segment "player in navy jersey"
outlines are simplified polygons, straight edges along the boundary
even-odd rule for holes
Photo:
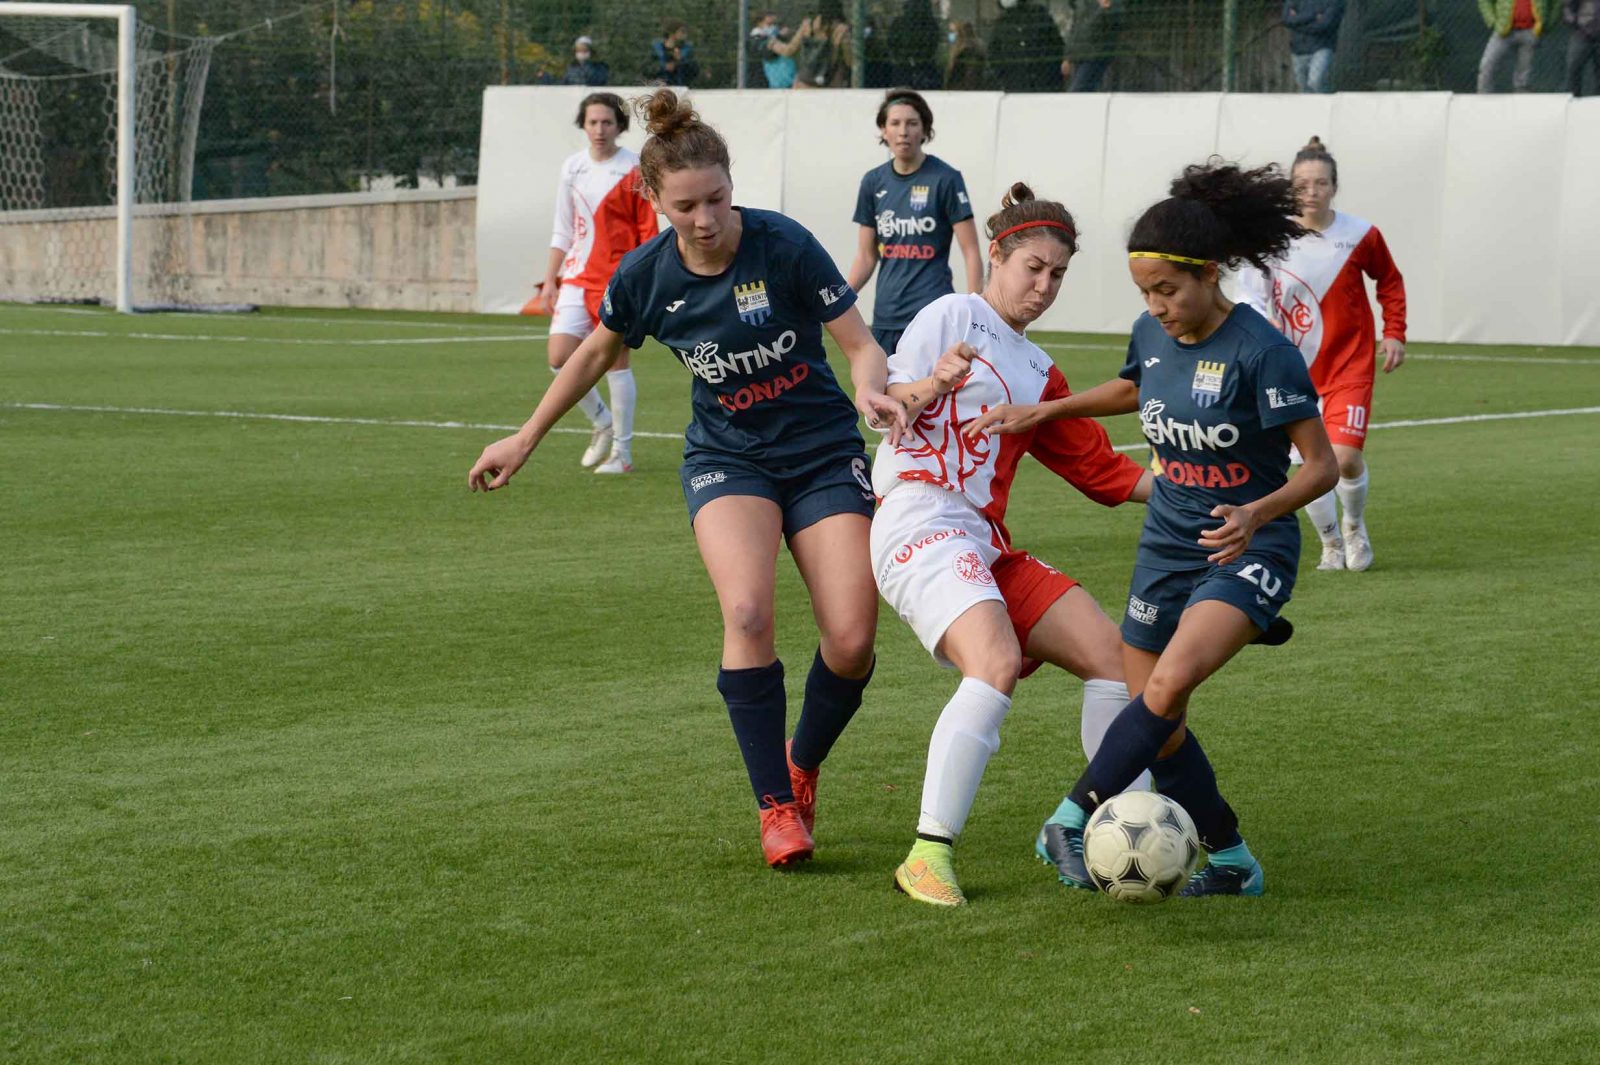
[[[640,171],[653,202],[673,227],[626,255],[601,300],[600,326],[579,346],[521,431],[487,446],[469,474],[471,488],[488,491],[505,485],[550,429],[624,352],[654,335],[695,375],[681,476],[692,527],[724,618],[722,666],[717,679],[758,802],[764,856],[776,868],[810,858],[818,768],[855,712],[873,670],[877,603],[867,544],[874,505],[857,414],[897,438],[905,426],[904,408],[885,394],[886,360],[854,306],[854,295],[814,236],[784,215],[733,206],[728,149],[722,138],[668,88],[638,104],[651,136],[640,153]],[[784,539],[808,587],[821,639],[806,682],[803,707],[786,755],[784,674],[773,632],[775,560]],[[820,335],[825,327],[850,362],[855,403],[844,394],[829,367]]]
[[[859,292],[877,269],[878,274],[873,315],[873,334],[885,352],[892,355],[904,330],[923,307],[954,290],[949,260],[952,236],[961,246],[969,292],[978,293],[984,289],[984,271],[971,204],[961,174],[937,157],[925,153],[924,145],[933,138],[933,113],[923,97],[912,89],[889,89],[875,116],[881,142],[891,151],[891,160],[868,171],[861,180],[853,220],[860,226],[857,252],[846,275],[851,288]]]
[[[969,431],[1019,432],[1050,419],[1139,412],[1142,428],[1161,464],[1140,541],[1122,630],[1127,687],[1136,695],[1112,723],[1087,769],[1045,824],[1046,841],[1063,883],[1091,887],[1082,858],[1082,830],[1093,810],[1149,767],[1157,788],[1189,811],[1211,860],[1184,888],[1183,895],[1262,894],[1265,876],[1239,834],[1237,817],[1219,792],[1212,768],[1185,717],[1193,691],[1247,645],[1272,632],[1293,589],[1301,546],[1295,511],[1333,487],[1338,469],[1299,350],[1251,307],[1231,304],[1218,286],[1220,272],[1248,262],[1259,269],[1303,233],[1290,180],[1274,166],[1248,171],[1215,161],[1186,169],[1166,198],[1143,213],[1128,240],[1130,271],[1149,309],[1134,325],[1126,364],[1117,379],[1065,399],[1022,407],[1000,406],[975,422]],[[1289,476],[1290,443],[1298,448],[1305,464]]]

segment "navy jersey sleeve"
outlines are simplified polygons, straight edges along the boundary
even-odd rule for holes
[[[1319,416],[1318,399],[1301,352],[1292,344],[1286,342],[1267,347],[1258,355],[1255,385],[1258,414],[1263,428],[1271,428]]]
[[[1137,323],[1134,332],[1130,337],[1127,356],[1124,365],[1119,371],[1118,376],[1137,385],[1141,384],[1141,364],[1138,349],[1137,336],[1138,330]]]
[[[857,224],[871,227],[875,226],[875,213],[874,196],[871,179],[872,174],[870,170],[861,180],[853,219]]]
[[[941,209],[949,223],[953,225],[972,218],[973,212],[961,172],[951,169],[946,180],[940,183]]]
[[[632,350],[642,347],[646,334],[646,328],[638,309],[637,298],[628,285],[623,272],[619,270],[611,279],[602,298],[599,317],[602,325],[621,336],[625,345]]]
[[[855,305],[857,296],[845,281],[833,260],[815,237],[807,232],[794,264],[792,278],[799,305],[807,309],[819,322],[826,323],[833,321]]]

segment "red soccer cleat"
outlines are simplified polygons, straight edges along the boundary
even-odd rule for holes
[[[770,866],[780,868],[808,860],[812,857],[815,843],[801,819],[797,803],[764,805],[760,810],[763,855]],[[763,801],[771,803],[771,798],[767,797]]]
[[[789,755],[792,745],[792,739],[786,743],[786,757],[792,790],[794,794],[800,817],[808,833],[814,833],[816,794],[816,786],[819,774],[819,769],[804,770],[796,766]]]

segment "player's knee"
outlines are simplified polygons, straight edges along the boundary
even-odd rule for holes
[[[727,635],[744,642],[770,641],[773,634],[773,612],[770,605],[753,599],[732,602],[724,611],[724,626]]]
[[[1156,670],[1151,674],[1142,693],[1146,706],[1153,712],[1170,721],[1182,716],[1189,696],[1201,678],[1191,676],[1181,668],[1163,668],[1159,663]]]
[[[1014,641],[1008,646],[1002,645],[990,649],[965,671],[965,675],[978,679],[1006,695],[1010,695],[1016,686],[1022,666],[1022,657],[1020,649]]]
[[[1340,476],[1346,479],[1356,479],[1366,470],[1362,452],[1352,449],[1342,449],[1338,455],[1338,464]]]
[[[822,640],[823,657],[829,669],[836,674],[849,677],[857,677],[865,673],[874,660],[875,626],[867,625],[826,633]]]
[[[548,355],[548,363],[550,368],[555,371],[561,370],[568,358],[567,353],[551,350]]]

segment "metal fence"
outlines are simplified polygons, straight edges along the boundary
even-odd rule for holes
[[[588,81],[631,86],[666,78],[702,88],[766,85],[769,69],[781,82],[785,68],[768,44],[776,38],[809,75],[832,85],[1063,91],[1090,72],[1104,91],[1296,91],[1283,0],[1112,0],[1109,17],[1091,0],[878,0],[483,0],[136,0],[139,15],[177,55],[199,37],[215,42],[197,138],[191,191],[196,199],[474,183],[482,93],[486,85]],[[1331,70],[1333,86],[1343,90],[1474,89],[1478,62],[1489,34],[1475,0],[1348,0]],[[1532,88],[1565,92],[1566,27],[1559,25],[1559,0],[1548,0],[1548,30],[1536,54]],[[0,64],[26,48],[0,24]],[[817,33],[818,19],[845,29]]]

